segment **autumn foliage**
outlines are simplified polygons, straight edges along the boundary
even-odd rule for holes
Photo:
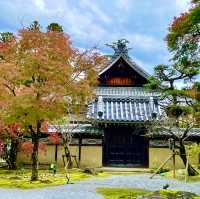
[[[174,19],[170,25],[169,30],[169,32],[166,38],[169,50],[175,54],[174,60],[179,60],[183,58],[187,58],[192,59],[192,58],[196,59],[198,56],[199,50],[200,32],[200,1],[198,0],[193,0],[190,9],[184,13],[180,14],[180,16],[176,17],[174,17]]]
[[[0,113],[0,120],[6,125],[15,124],[19,124],[21,134],[31,137],[32,143],[32,148],[29,143],[24,143],[23,147],[28,147],[32,153],[32,180],[38,180],[37,166],[38,160],[38,153],[41,135],[47,132],[47,122],[52,122],[62,117],[67,115],[68,111],[72,112],[79,111],[85,108],[85,104],[86,99],[92,96],[92,87],[96,84],[97,76],[97,70],[106,59],[94,49],[81,51],[73,46],[69,35],[62,32],[52,30],[45,32],[41,30],[39,25],[35,23],[29,28],[20,29],[17,35],[11,39],[0,43],[0,53],[1,57],[0,64],[0,69],[1,73],[0,80],[0,106],[2,107]],[[58,138],[56,134],[49,137],[53,142],[57,142]]]

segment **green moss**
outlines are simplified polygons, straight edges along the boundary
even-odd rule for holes
[[[58,171],[55,175],[51,173],[50,174],[48,170],[39,170],[39,180],[37,181],[31,182],[30,179],[31,175],[31,171],[27,169],[22,172],[24,173],[22,173],[18,171],[13,171],[2,169],[0,169],[0,187],[9,188],[18,188],[25,189],[36,188],[40,188],[50,186],[62,185],[67,183],[66,174],[64,170],[62,170]],[[69,172],[70,182],[71,183],[78,181],[83,180],[90,178],[91,178],[105,177],[109,175],[106,173],[99,173],[96,175],[87,174],[80,170],[74,169]]]
[[[160,190],[160,194],[164,196],[175,196],[176,195],[178,191],[174,190]]]
[[[177,191],[173,190],[162,190],[154,192],[147,191],[142,189],[136,189],[128,188],[130,189],[124,188],[97,188],[97,192],[103,195],[104,197],[104,199],[114,199],[121,198],[126,199],[135,198],[138,196],[147,196],[150,198],[164,198],[169,199],[181,198],[181,197],[183,194],[188,197],[186,198],[196,199],[200,199],[200,197],[192,193],[186,192]]]
[[[140,195],[146,195],[144,194],[151,193],[147,191],[142,189],[134,189],[118,188],[97,188],[97,193],[99,193],[103,195],[105,199],[111,199],[122,198],[124,199],[133,198]]]
[[[160,190],[160,194],[163,196],[167,196],[169,198],[182,198],[183,193],[185,197],[186,198],[190,198],[195,199],[193,198],[198,198],[198,197],[197,195],[193,193],[180,191],[172,190]]]

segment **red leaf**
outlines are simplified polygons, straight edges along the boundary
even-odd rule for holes
[[[41,129],[41,132],[47,133],[48,131],[48,122],[46,121],[44,121],[41,126],[40,131]]]
[[[32,154],[33,150],[33,145],[31,141],[25,141],[27,142],[23,142],[21,145],[21,151],[26,154]]]
[[[61,140],[61,139],[58,133],[56,132],[54,133],[49,134],[49,137],[48,137],[51,143],[52,142],[54,144],[59,144]]]
[[[4,151],[4,145],[5,147],[3,140],[0,140],[0,155],[2,155]]]

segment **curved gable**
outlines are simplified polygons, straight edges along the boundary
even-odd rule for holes
[[[148,80],[149,75],[133,62],[126,58],[122,56],[118,56],[114,61],[112,61],[110,65],[109,65],[103,70],[99,73],[99,85],[102,86],[131,86],[138,87],[142,86],[147,83],[147,78]]]

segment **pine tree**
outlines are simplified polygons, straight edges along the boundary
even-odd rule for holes
[[[197,117],[200,111],[198,102],[194,96],[188,94],[188,82],[191,85],[195,85],[198,80],[200,72],[200,50],[199,46],[200,40],[200,0],[194,0],[190,10],[175,18],[169,28],[169,32],[166,38],[168,47],[173,56],[172,59],[173,64],[169,65],[157,65],[154,70],[155,76],[150,78],[147,87],[148,87],[159,92],[163,101],[163,109],[167,116],[162,120],[156,121],[154,125],[158,131],[164,129],[172,138],[178,142],[179,154],[185,166],[187,163],[187,155],[185,145],[185,141],[190,137],[190,133],[194,127],[199,127]],[[192,176],[199,174],[189,163],[188,170],[188,174]],[[182,89],[178,89],[177,85],[181,83],[183,84]]]

